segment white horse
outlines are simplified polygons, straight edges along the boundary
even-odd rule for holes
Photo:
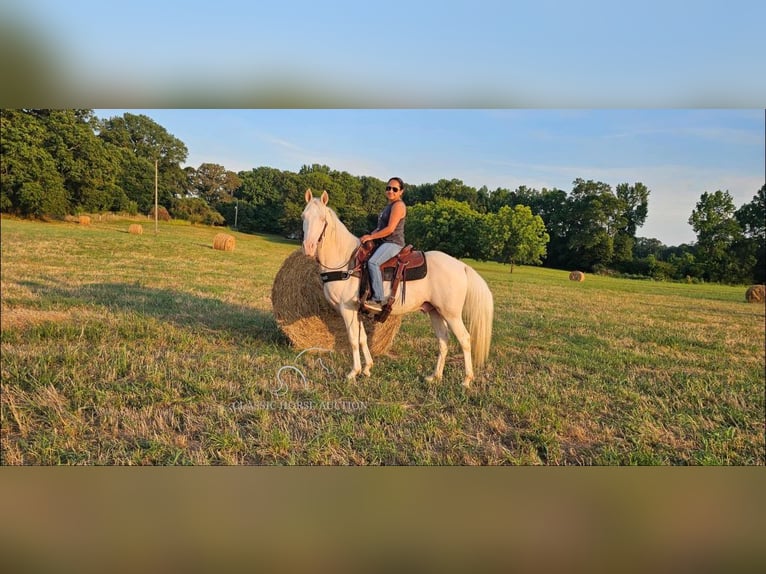
[[[398,294],[391,311],[391,315],[401,315],[420,310],[428,313],[439,344],[439,354],[434,372],[427,380],[439,380],[442,376],[448,349],[449,329],[454,333],[463,351],[465,367],[464,387],[469,387],[474,377],[474,366],[480,368],[488,357],[491,340],[493,315],[493,297],[485,281],[471,267],[441,251],[428,251],[426,255],[428,270],[425,278],[408,282],[404,303]],[[303,254],[317,259],[323,271],[352,269],[360,240],[347,229],[332,209],[327,206],[329,197],[326,191],[318,198],[314,198],[309,188],[305,194],[306,205],[302,213],[303,227]],[[364,327],[358,316],[360,279],[351,276],[347,279],[324,283],[324,296],[343,318],[353,355],[353,367],[346,377],[352,380],[361,372],[368,376],[373,363]],[[390,282],[384,282],[384,299],[390,295]],[[360,345],[365,359],[365,366],[362,371],[360,357]],[[467,319],[470,331],[465,326],[462,315]]]

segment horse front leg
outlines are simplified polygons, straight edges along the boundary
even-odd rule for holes
[[[347,375],[347,379],[354,380],[361,371],[365,376],[369,376],[373,362],[371,354],[368,347],[366,332],[362,323],[359,319],[357,310],[352,308],[344,308],[341,313],[345,326],[352,352],[353,364],[352,370]],[[360,351],[360,345],[364,355],[365,361],[365,366],[363,371],[362,369]]]

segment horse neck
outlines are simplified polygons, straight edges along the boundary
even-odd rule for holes
[[[319,244],[317,251],[318,257],[321,265],[328,268],[339,268],[349,261],[354,251],[361,241],[350,232],[332,211],[327,218],[327,227],[323,239]]]

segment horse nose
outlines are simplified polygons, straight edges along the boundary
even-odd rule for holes
[[[303,245],[303,251],[305,255],[309,256],[313,256],[316,248],[316,243],[313,241],[305,240],[302,245]]]

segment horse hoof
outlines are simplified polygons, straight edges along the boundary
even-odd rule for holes
[[[441,377],[436,375],[429,375],[425,377],[425,382],[430,383],[437,382],[441,380]]]
[[[462,381],[462,385],[465,389],[469,389],[471,385],[473,378],[465,378],[463,382]]]
[[[368,377],[371,376],[371,371],[369,367],[363,370],[363,374]]]
[[[356,371],[352,371],[348,373],[346,377],[347,381],[352,382],[354,382],[356,378],[357,373]]]

